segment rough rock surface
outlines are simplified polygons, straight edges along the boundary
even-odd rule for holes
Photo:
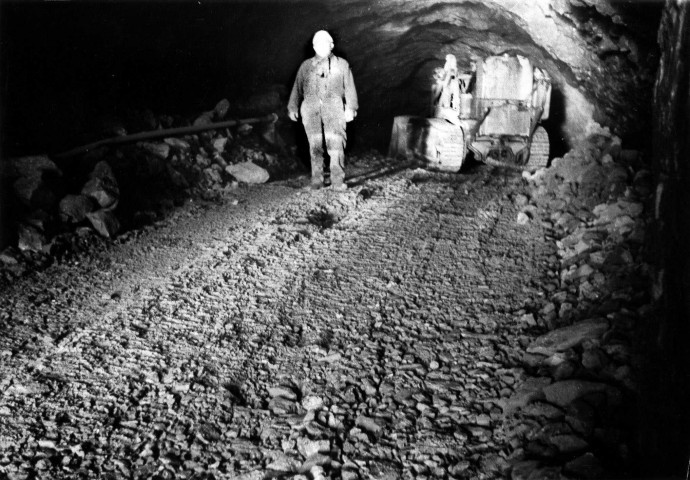
[[[94,202],[92,199],[84,195],[67,195],[59,202],[59,214],[62,220],[71,223],[78,223],[84,220],[87,214],[91,212],[95,209]]]
[[[12,219],[2,225],[2,233],[7,235],[22,252],[30,252],[24,259],[33,264],[39,257],[32,254],[39,252],[47,255],[42,261],[50,262],[51,258],[75,247],[80,229],[89,224],[102,236],[111,238],[118,233],[150,223],[161,217],[170,209],[190,197],[211,200],[222,196],[238,186],[238,180],[247,183],[265,183],[271,175],[284,176],[299,168],[295,155],[288,151],[273,125],[271,138],[265,139],[266,128],[259,128],[255,134],[237,135],[239,127],[185,136],[181,138],[171,137],[158,141],[148,141],[95,149],[61,163],[65,169],[64,174],[48,156],[24,157],[10,160],[2,171],[2,181],[10,183],[13,198],[3,198],[3,202],[13,200],[20,205]],[[214,109],[200,116],[218,120],[227,114],[230,102],[221,99]],[[40,212],[50,221],[35,224],[36,212]],[[20,269],[0,270],[0,276],[24,271]],[[160,115],[161,122],[168,124],[165,115]],[[46,223],[55,228],[45,229]]]
[[[115,208],[119,199],[119,187],[117,181],[110,165],[106,161],[101,161],[95,165],[90,177],[81,190],[81,194],[93,199],[98,203],[101,208]]]
[[[576,323],[572,325],[553,330],[539,337],[527,347],[527,353],[537,353],[545,355],[551,355],[577,346],[587,339],[599,339],[609,328],[609,324],[607,320],[603,319],[593,319]]]
[[[190,204],[167,224],[117,245],[85,264],[55,266],[41,274],[68,288],[14,308],[3,343],[3,393],[0,409],[17,420],[3,423],[3,471],[14,476],[27,471],[69,476],[76,473],[142,475],[146,472],[212,472],[263,477],[267,472],[345,472],[357,476],[380,475],[435,476],[447,469],[469,475],[484,468],[488,451],[497,475],[511,467],[502,452],[507,440],[496,427],[501,424],[500,398],[520,376],[517,351],[499,346],[496,339],[514,337],[524,328],[513,313],[528,298],[539,299],[538,290],[522,282],[525,276],[536,276],[547,247],[539,224],[514,228],[514,208],[501,189],[520,179],[482,173],[455,177],[410,170],[389,179],[375,180],[347,193],[324,191],[307,195],[287,184],[236,191],[238,206],[230,202],[214,209]],[[62,309],[36,341],[21,347],[39,310],[56,308],[73,295],[84,299],[80,306]],[[509,256],[501,272],[491,267],[508,252],[520,250],[532,253]],[[1,300],[16,298],[25,279]],[[385,252],[375,263],[367,252]]]
[[[239,181],[251,184],[264,183],[268,181],[269,177],[269,173],[263,168],[251,162],[244,162],[241,163],[230,165],[225,169],[228,173],[232,175]]]
[[[690,434],[690,419],[686,413],[690,398],[690,375],[686,367],[690,362],[690,351],[687,347],[690,340],[690,306],[687,301],[690,296],[690,257],[687,240],[690,236],[690,218],[686,214],[690,199],[688,184],[690,179],[690,125],[687,112],[690,107],[690,12],[690,3],[681,1],[666,1],[658,38],[661,58],[654,91],[654,149],[655,153],[654,174],[654,233],[651,249],[654,253],[653,292],[657,309],[654,322],[641,335],[643,341],[650,347],[651,353],[644,376],[646,380],[641,402],[640,421],[642,425],[641,442],[648,449],[650,465],[663,465],[666,473],[682,476],[687,474],[687,453],[682,446]]]
[[[460,174],[435,173],[388,163],[371,154],[349,168],[350,191],[302,191],[306,178],[233,189],[211,203],[189,202],[166,221],[120,237],[118,241],[17,280],[0,300],[1,339],[0,402],[0,470],[11,478],[94,476],[185,476],[210,474],[232,478],[260,478],[285,474],[298,478],[553,478],[611,472],[628,472],[633,462],[623,433],[633,388],[628,332],[644,312],[644,300],[626,280],[641,277],[631,269],[629,243],[644,215],[635,218],[633,230],[610,230],[610,242],[601,245],[603,233],[614,227],[598,224],[576,194],[576,178],[565,184],[554,168],[527,177],[482,166]],[[596,312],[606,317],[612,328],[548,357],[528,353],[526,348],[548,329],[562,328]],[[600,158],[613,140],[600,132],[571,155],[574,162]],[[560,270],[578,269],[589,255],[612,257],[610,264],[596,263],[588,275],[567,277]],[[519,226],[516,213],[531,206],[533,221]],[[573,258],[570,247],[586,243]]]
[[[26,177],[21,177],[16,180],[13,185],[15,196],[22,202],[25,207],[32,209],[44,209],[49,210],[55,207],[57,199],[54,193],[44,180],[41,173],[37,173],[39,174]]]
[[[120,228],[120,224],[117,218],[113,212],[105,209],[102,209],[97,211],[87,213],[86,216],[89,221],[96,231],[102,236],[110,238],[114,237]]]
[[[17,247],[22,251],[32,251],[36,252],[43,251],[47,243],[46,235],[41,230],[35,226],[27,223],[20,223],[17,232],[18,236]]]
[[[86,106],[124,100],[117,89],[138,93],[151,104],[176,106],[170,111],[186,111],[210,98],[235,92],[229,103],[210,111],[200,122],[239,110],[265,113],[280,112],[300,62],[310,55],[309,40],[318,28],[329,28],[335,37],[336,51],[351,63],[360,94],[359,135],[369,141],[382,140],[389,132],[393,115],[427,113],[432,70],[443,65],[446,53],[455,53],[463,70],[478,57],[510,51],[526,55],[548,69],[555,81],[553,135],[560,139],[559,125],[565,120],[564,136],[576,138],[590,116],[622,133],[648,135],[650,115],[648,102],[657,61],[655,40],[662,1],[575,0],[470,0],[413,2],[400,0],[370,2],[359,0],[286,0],[273,2],[188,4],[180,2],[162,6],[157,2],[117,9],[75,8],[77,15],[55,15],[53,10],[22,10],[21,2],[8,6],[8,63],[26,68],[8,79],[10,123],[17,126],[11,133],[26,145],[43,134],[58,136],[66,131],[73,136],[88,123]],[[41,81],[41,64],[62,68],[61,60],[50,55],[74,46],[75,56],[69,56],[75,79],[53,86]],[[132,119],[122,119],[128,132],[154,129],[165,120],[141,109]],[[57,48],[52,42],[54,24],[65,30],[80,26],[78,39],[64,38]],[[32,115],[26,115],[27,105],[39,106],[45,98],[53,102],[49,113],[35,107]],[[22,55],[37,54],[39,61],[24,65]],[[116,33],[123,28],[136,32],[126,36]],[[74,89],[74,95],[59,95],[60,90]],[[174,38],[180,42],[173,45],[159,38]],[[180,61],[184,58],[199,58],[199,63]],[[95,55],[107,47],[109,56]],[[100,85],[99,89],[89,88],[89,81]],[[148,68],[132,68],[139,61]]]
[[[650,4],[624,7],[620,2],[598,1],[540,0],[525,2],[506,0],[479,2],[464,0],[454,2],[436,1],[425,2],[389,1],[371,5],[351,0],[330,2],[328,15],[336,20],[333,29],[340,34],[343,48],[348,54],[363,91],[362,114],[372,129],[376,130],[375,121],[380,121],[379,112],[392,108],[397,113],[426,115],[430,80],[434,66],[442,66],[445,53],[455,53],[461,68],[468,69],[471,61],[485,56],[518,51],[547,69],[555,81],[554,105],[558,105],[558,115],[564,135],[571,139],[586,136],[584,128],[590,118],[617,128],[620,133],[641,132],[638,114],[649,115],[648,92],[652,88],[655,63],[654,42],[660,6]]]

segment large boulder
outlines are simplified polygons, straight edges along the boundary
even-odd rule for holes
[[[17,230],[18,238],[17,247],[23,251],[30,251],[39,252],[45,250],[47,243],[47,239],[45,234],[40,229],[33,225],[26,223],[20,223]]]
[[[594,208],[593,213],[597,217],[596,224],[603,224],[612,222],[621,217],[626,216],[634,218],[640,216],[645,208],[641,202],[632,202],[624,200],[619,200],[615,203],[598,205]]]
[[[167,165],[166,170],[167,168],[167,173],[170,180],[174,186],[183,189],[189,188],[189,183],[182,173],[181,173],[173,167],[171,165]]]
[[[119,197],[119,187],[111,168],[104,160],[96,164],[88,180],[81,190],[81,194],[91,198],[95,200],[101,208],[105,208],[114,209],[117,205]]]
[[[116,184],[111,183],[108,179],[103,179],[95,177],[88,180],[82,189],[81,194],[94,199],[101,208],[115,208],[119,197],[119,189]]]
[[[37,175],[42,175],[47,172],[56,176],[61,176],[62,172],[58,167],[48,156],[41,155],[29,156],[12,159],[7,162],[7,166],[3,169],[3,173],[11,177],[29,177]]]
[[[257,184],[267,182],[270,176],[267,170],[251,162],[243,162],[236,164],[230,165],[226,167],[225,171],[241,182]]]
[[[539,337],[527,347],[527,352],[540,354],[548,356],[557,352],[561,352],[579,345],[587,339],[599,339],[609,328],[609,322],[605,319],[590,319],[551,331]]]
[[[220,153],[224,152],[229,139],[226,137],[218,137],[214,139],[213,139],[212,143],[214,151]]]
[[[94,167],[89,175],[89,178],[110,178],[114,180],[115,176],[113,171],[109,163],[105,161],[98,161],[94,166]]]
[[[86,216],[96,231],[101,235],[105,237],[112,238],[120,228],[120,223],[112,211],[103,209],[93,212],[87,213]]]
[[[58,208],[61,221],[69,223],[79,223],[86,219],[87,214],[95,210],[96,207],[95,202],[92,198],[84,195],[70,195],[65,196],[60,202]]]
[[[190,143],[184,140],[174,137],[166,137],[163,141],[164,143],[177,150],[183,152],[188,152],[191,148]]]
[[[508,414],[525,406],[536,400],[544,399],[543,389],[551,384],[551,379],[544,377],[528,377],[515,391],[511,397],[504,401],[502,406],[504,413]]]
[[[607,399],[614,401],[619,396],[619,392],[615,387],[602,383],[576,379],[560,381],[546,386],[543,391],[547,401],[562,407],[566,407],[574,401],[589,394],[602,392],[606,393]]]
[[[160,159],[165,160],[169,156],[170,150],[171,145],[165,142],[139,142],[137,145],[144,150]]]
[[[58,193],[61,189],[61,182],[62,172],[53,161],[44,155],[17,158],[9,160],[0,173],[13,180],[13,190],[16,196],[23,205],[31,209],[39,209],[50,211],[55,207],[58,198]]]
[[[210,112],[205,112],[195,119],[193,123],[193,126],[204,126],[209,125],[213,123],[213,116],[214,112],[212,111]]]
[[[19,177],[13,184],[14,193],[24,206],[34,209],[52,210],[57,202],[57,198],[49,183],[44,180],[43,176],[40,172],[32,175]]]
[[[210,167],[203,169],[202,174],[203,182],[207,185],[211,185],[218,184],[222,183],[222,177],[220,172],[216,169]]]

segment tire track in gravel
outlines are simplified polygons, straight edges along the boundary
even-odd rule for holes
[[[435,465],[432,476],[446,476],[446,468],[473,457],[479,467],[480,449],[491,443],[489,426],[500,422],[500,398],[513,392],[507,387],[518,380],[510,375],[514,362],[494,344],[513,317],[509,313],[523,307],[525,273],[538,277],[535,258],[514,254],[526,250],[521,234],[512,235],[514,216],[502,215],[495,190],[458,198],[457,188],[416,188],[413,183],[393,194],[394,202],[362,207],[368,223],[351,233],[347,228],[358,223],[346,221],[324,234],[328,236],[314,255],[326,263],[326,275],[317,271],[303,293],[305,300],[291,315],[298,325],[309,325],[307,344],[315,348],[295,352],[284,360],[282,377],[292,379],[305,394],[323,396],[330,405],[346,405],[338,421],[351,429],[339,444],[346,463],[371,471],[386,471],[385,464],[395,465],[391,478],[418,476],[430,463]],[[487,389],[481,382],[500,369],[507,380],[503,391]],[[500,257],[503,270],[490,269],[485,261]],[[495,455],[506,447],[498,441],[487,449]],[[538,231],[530,229],[527,241],[540,241]],[[378,426],[369,429],[357,427],[370,420]],[[430,461],[431,456],[444,456],[444,461]],[[371,429],[376,431],[376,442],[370,442]],[[515,262],[505,261],[507,255],[515,256]],[[490,240],[500,230],[499,240]]]
[[[344,476],[350,471],[381,478],[389,471],[407,477],[478,471],[489,457],[499,464],[507,449],[501,430],[500,399],[512,393],[511,385],[520,379],[513,352],[520,329],[513,316],[534,293],[524,279],[539,276],[539,243],[545,242],[539,225],[514,226],[515,210],[500,191],[508,181],[492,179],[484,171],[475,177],[407,172],[366,183],[363,189],[342,194],[326,191],[303,195],[275,184],[245,193],[246,213],[229,219],[233,208],[223,205],[174,222],[117,250],[115,264],[131,273],[92,284],[91,300],[75,319],[45,331],[69,332],[22,353],[27,327],[11,325],[0,349],[12,353],[2,372],[10,387],[0,401],[0,408],[24,420],[6,424],[0,436],[0,453],[11,445],[26,458],[24,471],[44,471],[34,452],[49,449],[61,457],[52,476],[108,474],[138,478],[153,474],[195,472],[230,478],[237,472],[296,471],[320,466]],[[328,441],[321,463],[303,466],[305,442]],[[166,245],[145,260],[131,254],[146,245]],[[305,413],[298,403],[312,398],[325,407]],[[122,301],[98,301],[99,294],[121,291]],[[270,387],[294,393],[295,399],[272,395]]]
[[[169,227],[150,232],[132,244],[116,247],[84,265],[59,266],[37,274],[40,279],[52,276],[56,285],[68,285],[62,289],[77,291],[86,297],[83,304],[66,313],[52,302],[35,303],[33,295],[25,295],[21,285],[3,299],[11,319],[2,326],[5,333],[0,344],[4,359],[2,371],[3,394],[0,404],[3,415],[14,414],[18,421],[4,425],[0,434],[0,453],[11,445],[18,453],[36,443],[36,432],[46,428],[40,417],[56,419],[56,413],[64,414],[71,424],[62,429],[64,436],[79,439],[63,447],[80,450],[82,445],[97,445],[104,440],[98,428],[92,430],[93,425],[111,427],[112,419],[121,417],[117,406],[134,393],[134,404],[141,399],[141,383],[150,380],[153,363],[163,355],[138,340],[147,330],[147,317],[139,315],[148,311],[168,285],[175,286],[169,271],[194,271],[195,266],[218,257],[217,247],[228,241],[231,246],[246,244],[256,238],[265,224],[263,209],[280,205],[286,196],[295,193],[292,189],[279,189],[278,194],[263,196],[261,191],[246,192],[247,211],[228,222],[237,209],[229,207],[207,212],[200,220],[192,217],[199,209],[188,211],[185,218],[171,219]],[[104,277],[95,269],[111,255],[127,270],[120,278]],[[36,322],[47,313],[53,315],[52,324],[46,324],[44,340],[36,342]],[[120,290],[125,300],[121,302],[103,301],[102,294]],[[180,237],[175,231],[179,227],[190,236],[182,241],[166,241]],[[31,286],[34,279],[25,279],[30,291],[42,291],[45,285]],[[50,338],[50,328],[60,333],[58,342]],[[148,256],[148,245],[163,247]],[[21,323],[12,320],[12,314],[25,316]],[[79,280],[96,280],[91,284],[79,285]],[[184,322],[177,322],[181,332],[187,329]],[[165,393],[161,398],[166,401],[173,397]],[[48,397],[38,403],[34,397]],[[125,358],[131,351],[135,358]],[[67,329],[72,333],[62,334]]]

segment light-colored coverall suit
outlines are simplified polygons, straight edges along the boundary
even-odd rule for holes
[[[349,109],[355,114],[359,104],[351,70],[348,61],[331,54],[323,59],[316,56],[303,62],[298,71],[288,104],[288,112],[299,112],[309,141],[313,184],[323,184],[324,156],[324,140],[330,160],[331,185],[341,185],[344,181],[344,150],[346,143],[346,127],[345,108]]]

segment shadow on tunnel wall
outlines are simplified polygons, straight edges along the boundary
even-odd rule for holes
[[[653,163],[656,185],[655,217],[653,228],[651,257],[654,264],[654,286],[655,314],[647,323],[639,341],[646,353],[642,368],[639,419],[639,442],[646,470],[655,475],[677,475],[686,478],[690,462],[690,216],[687,209],[690,204],[690,100],[690,2],[667,2],[660,26],[659,39],[662,54],[654,94],[654,138]]]
[[[549,119],[542,121],[542,124],[549,134],[550,150],[550,158],[561,157],[569,150],[569,146],[566,140],[565,134],[561,131],[565,122],[565,99],[562,91],[554,86],[551,93]]]

